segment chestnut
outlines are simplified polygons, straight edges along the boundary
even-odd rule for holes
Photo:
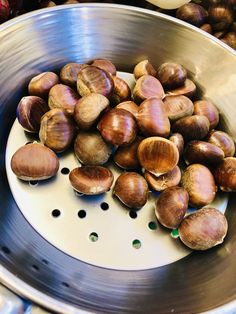
[[[214,170],[214,177],[217,185],[222,191],[229,192],[236,192],[236,158],[234,157],[226,157]]]
[[[66,110],[69,114],[73,114],[75,106],[79,99],[79,96],[73,89],[66,85],[62,84],[56,84],[50,89],[48,98],[48,102],[50,109],[59,108]]]
[[[122,79],[116,76],[113,76],[114,88],[114,93],[112,97],[112,102],[115,102],[113,103],[118,104],[122,102],[130,99],[131,97],[131,91],[129,85]]]
[[[137,122],[140,130],[143,135],[148,136],[157,136],[168,137],[170,132],[170,122],[167,115],[164,104],[163,103],[161,99],[155,97],[151,97],[142,102],[139,108],[138,113],[136,116]]]
[[[74,169],[70,172],[69,177],[70,182],[74,190],[82,194],[87,195],[98,195],[107,192],[111,188],[114,178],[112,172],[108,169],[104,167],[100,166],[83,166]]]
[[[184,140],[183,136],[179,133],[173,133],[169,138],[169,140],[175,144],[177,146],[179,153],[180,157],[182,155],[184,148]]]
[[[201,141],[192,141],[187,144],[187,145],[185,149],[184,156],[186,163],[189,164],[197,163],[206,165],[207,166],[215,165],[220,163],[224,158],[224,153],[222,149],[215,145],[207,142]]]
[[[118,177],[115,183],[113,194],[125,205],[130,208],[137,209],[139,209],[145,205],[147,201],[149,192],[148,185],[145,179],[139,174],[135,172],[125,172]]]
[[[175,121],[183,117],[190,116],[193,114],[193,104],[191,100],[185,96],[181,95],[177,95],[179,96],[166,96],[163,101],[164,103],[164,107],[169,119],[172,121]]]
[[[36,133],[39,131],[40,127],[41,118],[49,109],[48,104],[41,98],[37,96],[24,96],[20,101],[17,107],[16,112],[18,121],[25,130],[29,132]]]
[[[189,201],[191,205],[197,207],[201,207],[210,204],[214,200],[216,193],[216,188],[214,178],[212,174],[209,169],[205,166],[200,164],[192,164],[186,168],[183,172],[181,180],[181,184],[187,191],[189,195]]]
[[[25,181],[38,180],[42,180],[47,179],[53,176],[55,176],[58,171],[59,167],[59,160],[56,154],[49,148],[39,143],[35,142],[23,146],[18,149],[14,154],[11,159],[11,168],[15,175],[20,179]]]
[[[167,62],[169,63],[164,63],[160,65],[157,71],[157,77],[165,89],[174,89],[183,86],[187,76],[187,72],[186,71],[183,67],[182,65],[175,63]]]
[[[52,72],[44,72],[42,73],[41,73],[31,79],[28,85],[28,89],[29,95],[38,96],[43,98],[47,97],[50,90],[53,86],[59,83],[59,79],[58,75]]]
[[[114,83],[112,78],[110,74],[104,70],[95,66],[88,65],[80,70],[78,74],[77,81],[77,88],[78,92],[81,96],[85,96],[91,93],[97,93],[109,98],[113,94],[114,88]]]
[[[185,140],[203,139],[208,133],[209,131],[210,123],[208,119],[204,116],[197,115],[193,115],[193,116],[184,117],[176,121],[173,125],[173,131],[182,134]]]
[[[51,110],[44,114],[41,120],[41,124],[39,133],[39,137],[42,143],[56,152],[61,152],[67,149],[71,144],[74,138],[75,132],[75,124],[71,116],[63,109],[56,108]]]
[[[100,120],[97,127],[105,141],[114,145],[126,145],[130,144],[135,140],[137,132],[137,125],[134,116],[129,112],[127,110],[115,108],[105,113]]]
[[[150,75],[144,75],[138,79],[133,90],[133,97],[135,102],[139,104],[146,99],[150,98],[151,97],[156,97],[160,99],[164,99],[164,91],[162,86],[159,80],[156,78]]]
[[[195,84],[192,80],[188,79],[186,79],[183,85],[183,86],[173,89],[166,91],[167,95],[183,95],[189,98],[191,98],[195,95],[197,88]]]
[[[95,66],[99,68],[104,70],[109,73],[113,76],[116,76],[116,68],[115,66],[110,60],[106,59],[95,59],[92,63],[92,64],[90,65]]]
[[[101,165],[105,164],[108,160],[112,152],[112,146],[106,143],[101,136],[99,132],[95,131],[86,132],[84,131],[80,131],[77,136],[74,143],[74,151],[76,156],[80,162],[84,165]]]
[[[208,100],[199,100],[194,102],[194,115],[202,115],[207,117],[210,123],[210,130],[215,128],[218,125],[219,121],[219,112],[215,105],[210,101]]]
[[[162,191],[170,187],[176,186],[180,183],[181,177],[181,172],[179,167],[177,166],[175,166],[172,170],[162,175],[158,176],[156,176],[152,174],[149,172],[145,171],[144,176],[149,185],[152,190],[158,191]]]
[[[124,109],[130,112],[135,117],[137,116],[139,108],[137,104],[135,102],[131,101],[126,101],[122,102],[115,107],[117,108]]]
[[[180,19],[198,27],[202,26],[205,22],[208,15],[207,11],[204,8],[204,7],[198,4],[192,3],[187,3],[179,8],[176,13],[176,17]]]
[[[172,142],[164,138],[160,137],[150,137],[143,140],[140,144],[138,148],[138,158],[141,165],[144,169],[153,174],[157,176],[161,175],[170,171],[174,169],[174,167],[178,164],[179,158],[179,153],[176,145]]]
[[[137,151],[138,147],[142,140],[142,138],[138,137],[129,145],[127,146],[120,146],[116,151],[113,158],[115,163],[120,167],[124,169],[130,170],[139,168],[140,166],[137,154]]]
[[[209,7],[208,12],[209,16],[208,18],[209,22],[214,30],[217,31],[221,31],[226,29],[232,24],[234,19],[234,15],[232,10],[229,6],[222,4],[218,4],[220,5],[213,5]]]
[[[209,207],[207,208],[203,208],[194,213],[191,214],[184,218],[178,229],[180,238],[183,243],[188,247],[194,250],[206,250],[211,248],[222,243],[227,233],[228,229],[228,224],[226,219],[224,215],[218,210],[214,208]]]
[[[100,94],[96,93],[92,93],[82,97],[76,104],[74,110],[74,118],[80,130],[87,130],[91,128],[97,121],[102,113],[108,108],[109,104],[109,100],[104,96]]]
[[[155,77],[157,73],[157,72],[153,66],[149,61],[150,60],[143,60],[136,65],[134,69],[134,76],[136,80],[140,78],[141,76],[146,75],[150,75]]]
[[[235,145],[233,140],[226,132],[215,130],[214,130],[208,135],[207,140],[208,142],[217,146],[222,149],[225,155],[225,157],[230,157],[234,156],[235,152]]]
[[[77,77],[79,72],[82,68],[87,66],[86,64],[72,63],[67,63],[69,64],[64,65],[61,70],[60,73],[60,80],[61,80],[63,84],[67,85],[73,88],[76,88],[77,84]]]
[[[156,202],[155,211],[156,216],[158,220],[164,227],[168,228],[173,229],[177,228],[182,221],[186,213],[188,207],[188,203],[189,197],[187,192],[184,188],[180,187],[169,187],[163,191],[159,197]]]
[[[210,34],[214,33],[213,32],[213,30],[210,24],[206,23],[204,24],[200,27],[203,31],[204,31]]]
[[[221,40],[227,44],[232,48],[236,50],[236,32],[228,32]]]

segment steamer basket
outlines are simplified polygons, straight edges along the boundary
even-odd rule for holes
[[[1,144],[0,165],[1,172],[0,189],[0,262],[0,281],[16,293],[53,311],[61,313],[182,313],[236,313],[236,226],[235,195],[218,194],[214,205],[226,214],[229,224],[229,232],[224,244],[206,252],[190,252],[178,240],[170,237],[170,233],[156,223],[153,211],[153,202],[157,195],[152,196],[146,206],[137,214],[124,208],[111,196],[111,192],[99,197],[78,197],[70,187],[65,167],[70,170],[78,164],[71,152],[60,156],[60,171],[55,179],[34,186],[21,182],[12,174],[9,164],[13,151],[33,138],[24,133],[15,120],[15,111],[20,98],[25,95],[30,78],[41,72],[49,70],[57,71],[68,62],[85,62],[101,57],[110,59],[120,71],[119,75],[127,80],[131,86],[134,82],[131,74],[135,64],[147,57],[156,67],[166,61],[174,61],[183,65],[197,84],[201,95],[213,101],[221,112],[221,128],[228,132],[236,139],[235,121],[236,117],[236,55],[234,51],[213,37],[192,26],[170,17],[143,9],[107,4],[88,4],[56,7],[26,14],[4,24],[0,28],[0,109],[1,125],[0,140]],[[120,171],[113,167],[115,177]]]

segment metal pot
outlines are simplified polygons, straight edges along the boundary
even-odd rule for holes
[[[221,113],[222,127],[236,139],[235,121],[236,117],[235,101],[236,71],[236,53],[218,40],[194,27],[170,17],[143,9],[107,4],[89,4],[56,7],[26,14],[4,24],[0,28],[0,111],[1,125],[0,140],[1,144],[0,165],[1,172],[0,189],[0,276],[1,282],[16,293],[53,311],[67,314],[88,312],[105,313],[197,313],[209,311],[208,313],[236,313],[236,226],[235,195],[230,195],[226,213],[229,223],[229,233],[223,245],[202,253],[193,253],[172,263],[158,267],[119,268],[113,267],[101,267],[102,264],[76,258],[49,239],[27,218],[18,201],[19,194],[12,184],[10,189],[6,173],[6,167],[8,160],[6,153],[11,143],[7,142],[15,117],[15,111],[18,101],[26,92],[27,82],[37,73],[48,70],[58,70],[69,61],[85,62],[101,56],[113,61],[121,71],[132,72],[134,65],[146,57],[156,66],[163,62],[171,60],[182,64],[196,82],[203,95],[213,101],[218,107]],[[71,243],[77,241],[73,236],[71,221],[61,225],[61,234],[66,237],[71,234]],[[36,203],[31,203],[27,198],[23,201],[35,212],[35,218],[40,213]],[[97,248],[89,255],[96,260],[96,254],[106,256],[109,252]],[[105,225],[110,233],[110,239],[115,238],[111,228],[116,229],[117,221],[111,226]],[[95,225],[105,219],[105,213],[101,211]],[[139,256],[136,250],[131,265],[138,263]],[[162,258],[162,252],[158,253],[152,246],[153,256]],[[52,229],[54,225],[49,214],[45,219],[50,221]],[[120,238],[125,234],[124,229],[120,226]],[[54,197],[55,203],[60,193],[55,192]],[[121,261],[127,253],[124,249],[123,255],[119,256]],[[90,200],[82,206],[90,206]],[[110,249],[116,251],[111,242]],[[42,199],[47,196],[43,192]],[[15,142],[19,136],[14,136]]]

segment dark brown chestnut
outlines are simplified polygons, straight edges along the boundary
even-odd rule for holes
[[[44,72],[42,73],[41,73],[31,79],[28,85],[28,89],[29,95],[38,96],[43,98],[47,97],[50,90],[53,86],[59,83],[59,79],[58,75],[52,72]]]
[[[182,221],[186,213],[188,207],[188,203],[189,197],[187,192],[184,188],[180,187],[170,187],[164,190],[159,197],[156,202],[155,213],[158,220],[163,226],[168,228],[173,229],[177,228]]]
[[[183,86],[187,76],[187,72],[186,71],[182,65],[176,63],[168,62],[169,63],[164,63],[160,65],[157,71],[157,77],[165,89],[174,89]]]
[[[135,117],[137,116],[139,108],[137,104],[135,102],[131,101],[125,101],[123,102],[122,102],[116,106],[116,108],[123,109],[124,109],[130,112]]]
[[[90,65],[95,66],[99,68],[104,70],[109,73],[113,76],[116,76],[116,68],[115,66],[110,60],[106,59],[95,59],[92,63],[92,64]]]
[[[236,32],[228,32],[221,40],[227,44],[232,48],[236,50]]]
[[[106,192],[111,188],[114,178],[112,172],[108,169],[104,167],[100,166],[83,166],[74,169],[70,172],[69,177],[70,182],[73,188],[78,192],[85,195],[96,195],[101,194]]]
[[[207,166],[215,165],[220,163],[224,158],[224,153],[222,149],[215,145],[207,142],[201,141],[190,141],[185,148],[184,157],[187,164],[192,164],[196,163],[203,164]]]
[[[99,122],[97,127],[105,141],[114,145],[126,145],[130,144],[135,140],[137,132],[137,125],[134,116],[129,112],[127,110],[115,108],[106,112],[102,117]]]
[[[63,84],[67,85],[73,88],[76,88],[77,84],[77,77],[79,72],[83,67],[87,66],[86,64],[70,63],[69,63],[62,67],[62,68],[60,72],[60,80],[61,80]]]
[[[180,183],[181,177],[181,172],[179,167],[177,166],[170,171],[162,175],[158,176],[156,176],[147,171],[145,171],[144,176],[149,185],[152,190],[158,191],[162,191],[170,187],[176,186]]]
[[[208,18],[209,22],[214,30],[217,31],[221,31],[226,29],[233,23],[234,17],[232,9],[228,6],[224,4],[221,4],[217,5],[213,5],[209,7],[208,12],[209,16]]]
[[[197,207],[201,207],[210,204],[214,200],[216,193],[216,188],[214,178],[212,174],[209,169],[205,166],[200,164],[192,164],[186,168],[183,172],[181,180],[181,184],[187,191],[189,195],[189,201],[191,205]]]
[[[21,99],[17,107],[17,108],[16,112],[18,121],[25,130],[29,132],[36,133],[38,132],[40,128],[41,118],[49,109],[48,104],[41,98],[37,96],[26,96]]]
[[[139,108],[138,113],[136,116],[137,122],[140,130],[143,135],[148,136],[157,136],[168,137],[170,132],[170,122],[168,118],[167,114],[165,110],[165,107],[161,99],[155,97],[151,97],[142,102]]]
[[[15,175],[20,179],[25,181],[38,180],[42,180],[47,179],[55,175],[59,168],[59,160],[56,154],[49,148],[39,143],[34,142],[23,146],[18,149],[14,154],[11,159],[11,168]]]
[[[179,133],[173,133],[169,138],[170,142],[171,141],[177,146],[179,153],[180,157],[182,155],[184,148],[184,140],[183,136]]]
[[[113,76],[114,88],[114,92],[111,101],[112,102],[116,104],[118,104],[131,98],[131,91],[129,85],[122,79],[116,76]]]
[[[234,157],[226,157],[222,162],[214,171],[214,177],[217,185],[222,191],[229,192],[236,192],[236,158]]]
[[[233,139],[225,132],[216,130],[212,130],[207,139],[208,142],[217,146],[223,150],[225,155],[225,157],[230,157],[234,156],[235,152],[235,145]]]
[[[194,114],[197,115],[202,115],[207,117],[210,123],[210,130],[214,128],[218,125],[219,121],[219,112],[215,105],[210,101],[208,100],[199,100],[194,102]]]
[[[89,131],[91,132],[80,131],[77,136],[74,143],[74,151],[76,156],[80,162],[84,165],[101,165],[105,164],[108,160],[112,152],[112,146],[106,143],[98,131]]]
[[[150,60],[143,60],[136,65],[134,69],[134,75],[136,80],[140,78],[141,76],[146,75],[150,75],[155,77],[157,73],[157,72],[153,66],[149,61]]]
[[[213,32],[211,25],[207,23],[206,23],[204,24],[200,27],[203,31],[204,31],[210,34],[214,33]]]
[[[109,98],[110,97],[112,96],[114,89],[114,83],[112,77],[109,73],[102,69],[95,66],[89,66],[85,67],[79,71],[77,79],[77,88],[78,92],[81,96],[85,96],[91,93],[97,93]]]
[[[115,183],[113,194],[125,205],[130,208],[137,209],[139,209],[145,205],[147,201],[149,192],[148,185],[146,181],[142,176],[135,172],[125,172],[118,177]]]
[[[192,98],[195,94],[197,89],[195,84],[192,80],[188,79],[186,79],[183,86],[182,86],[178,88],[169,90],[167,92],[166,91],[167,95],[183,95],[189,98]]]
[[[169,119],[172,121],[175,121],[179,119],[187,116],[191,116],[193,113],[193,104],[191,100],[187,97],[182,95],[177,95],[179,96],[166,96],[163,101],[164,103],[164,107]]]
[[[150,137],[143,140],[140,144],[138,148],[138,158],[141,165],[144,169],[153,174],[157,176],[161,175],[170,171],[174,169],[174,167],[178,164],[179,158],[179,153],[176,145],[172,142],[164,138],[160,137]]]
[[[188,247],[194,250],[206,250],[211,248],[222,243],[227,233],[228,228],[228,224],[226,219],[224,215],[218,210],[214,208],[203,208],[194,213],[189,215],[183,220],[178,229],[181,241]]]
[[[150,75],[144,75],[138,79],[133,90],[133,97],[135,102],[139,104],[146,99],[150,98],[151,97],[156,97],[160,99],[164,99],[164,91],[162,86],[159,80],[156,78]]]
[[[204,116],[196,115],[192,115],[194,116],[190,116],[182,118],[176,121],[173,125],[173,131],[182,134],[185,140],[192,140],[196,139],[200,140],[204,138],[207,135],[209,131],[210,123],[208,119]]]
[[[176,17],[180,19],[198,27],[202,26],[205,22],[208,15],[207,11],[204,8],[204,7],[198,4],[192,3],[188,3],[178,8],[176,13]]]

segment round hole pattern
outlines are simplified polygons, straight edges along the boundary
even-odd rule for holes
[[[7,254],[11,254],[11,250],[7,247],[6,246],[2,246],[1,248],[4,253]]]
[[[42,263],[46,265],[50,264],[49,263],[47,260],[43,259],[42,258]]]
[[[71,286],[66,282],[62,282],[61,285],[66,288],[69,288]]]
[[[61,169],[61,173],[64,175],[65,175],[69,174],[70,170],[68,169],[70,168],[64,167]]]
[[[132,246],[136,249],[140,249],[141,247],[141,241],[137,239],[135,239],[134,241],[133,239]]]
[[[138,216],[136,211],[132,210],[129,212],[129,214],[130,218],[134,219],[138,217],[136,216]]]
[[[96,232],[92,232],[91,234],[90,232],[89,239],[92,241],[90,242],[94,242],[98,241],[98,237],[99,238],[97,233]]]
[[[151,221],[151,223],[150,221],[148,225],[149,229],[154,230],[158,229],[157,228],[157,223],[153,221]]]
[[[60,216],[61,215],[61,211],[58,209],[54,209],[51,214],[52,214],[53,217],[56,218]]]
[[[37,265],[33,264],[32,267],[35,271],[39,271],[39,267]]]
[[[86,211],[84,210],[80,210],[78,213],[78,217],[82,219],[86,217]]]
[[[101,209],[105,211],[109,209],[109,204],[105,202],[102,202],[100,205]]]

